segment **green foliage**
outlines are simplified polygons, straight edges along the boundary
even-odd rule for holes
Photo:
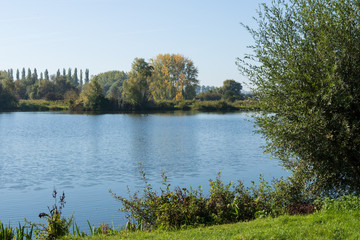
[[[4,226],[3,223],[0,222],[1,226],[0,224],[0,239],[5,240],[12,240],[14,237],[15,236],[13,228],[9,225],[10,226]]]
[[[219,100],[221,101],[196,101],[193,105],[193,109],[199,111],[209,112],[218,111],[224,111],[222,112],[229,111],[234,111],[238,110],[233,104],[223,100]]]
[[[359,79],[360,75],[360,24],[360,6],[358,1],[350,0],[335,1],[331,0],[317,0],[313,1],[301,0],[279,0],[272,2],[271,6],[263,4],[256,19],[257,29],[248,28],[254,39],[253,53],[242,60],[238,60],[239,67],[242,72],[250,77],[254,87],[254,91],[263,103],[263,114],[257,118],[257,124],[267,141],[267,150],[282,160],[284,166],[306,179],[312,191],[322,195],[338,196],[347,193],[360,191],[360,83]]]
[[[98,226],[100,227],[92,226],[89,221],[87,221],[89,228],[90,232],[90,236],[105,236],[103,235],[109,236],[117,234],[119,231],[112,228],[107,224],[102,223]],[[76,235],[79,236],[81,235]],[[76,236],[75,234],[74,236]]]
[[[314,240],[321,239],[360,239],[360,233],[358,230],[360,227],[360,211],[351,211],[349,212],[326,212],[328,213],[318,212],[304,216],[290,216],[286,215],[275,218],[267,217],[247,222],[241,222],[237,223],[185,229],[174,231],[137,231],[135,232],[121,231],[117,235],[104,237],[102,236],[96,236],[89,238],[83,238],[92,240],[103,239],[111,240],[120,239],[129,239],[136,240],[149,239],[166,240],[170,239],[187,240],[199,239],[214,240],[222,239],[251,240],[259,239],[266,240],[290,239],[299,240],[310,239]],[[80,239],[69,236],[65,239]]]
[[[102,87],[104,91],[104,95],[106,96],[110,96],[114,98],[116,97],[118,98],[122,95],[113,94],[116,90],[118,94],[119,92],[119,88],[122,87],[123,82],[128,79],[128,75],[125,72],[121,71],[109,71],[107,72],[101,73],[94,76],[93,78],[97,78],[99,83]]]
[[[349,194],[351,195],[347,195],[341,196],[342,197],[336,199],[332,199],[328,197],[320,199],[317,199],[314,204],[323,212],[329,212],[336,211],[341,212],[356,211],[360,212],[360,196],[356,195],[353,195]]]
[[[57,100],[57,101],[37,100],[20,100],[19,103],[18,109],[21,111],[56,111],[69,110],[69,106],[67,102]]]
[[[57,191],[54,189],[52,196],[54,199],[54,205],[50,208],[48,206],[49,213],[40,213],[39,216],[41,218],[45,218],[47,222],[47,225],[40,224],[36,225],[41,228],[39,228],[38,234],[41,239],[47,239],[51,240],[53,239],[57,239],[62,236],[69,234],[71,225],[74,218],[69,219],[62,217],[62,210],[65,205],[65,194],[59,195],[59,202],[57,199]]]
[[[286,212],[289,204],[295,201],[304,201],[308,200],[304,193],[302,198],[298,198],[298,193],[303,194],[302,186],[294,186],[291,181],[275,180],[270,184],[260,177],[260,183],[257,187],[254,182],[251,187],[245,187],[240,180],[236,185],[231,182],[225,185],[221,180],[220,172],[215,181],[210,180],[210,195],[207,197],[203,196],[201,188],[195,189],[196,190],[177,187],[171,191],[170,186],[167,181],[167,177],[163,174],[163,184],[166,189],[160,189],[160,193],[155,192],[151,185],[147,182],[145,174],[141,169],[142,178],[146,184],[141,195],[137,192],[128,199],[117,195],[111,192],[113,196],[121,202],[124,207],[120,210],[126,212],[128,220],[127,229],[132,230],[159,229],[177,229],[187,226],[195,226],[220,224],[251,220],[257,217],[270,216],[277,216]]]
[[[22,225],[19,223],[18,227],[14,228],[10,226],[10,224],[7,226],[5,226],[0,220],[0,239],[3,240],[31,240],[33,236],[34,225],[28,226]]]
[[[0,80],[0,111],[3,110],[12,110],[16,108],[18,103],[18,101],[15,95],[15,85],[13,81],[9,78],[4,78],[6,79]]]
[[[103,93],[103,89],[99,83],[97,78],[94,78],[89,84],[85,84],[81,93],[80,98],[80,102],[77,104],[82,104],[86,110],[97,111],[101,111],[106,109],[108,105],[108,101],[105,97]]]
[[[181,100],[183,101],[178,101],[174,107],[177,109],[187,111],[185,110],[190,110],[194,102],[194,100]]]
[[[223,83],[223,87],[221,88],[222,98],[226,100],[232,101],[243,99],[241,92],[242,88],[242,85],[234,80],[225,80]]]
[[[152,68],[144,59],[140,58],[135,58],[135,59],[132,65],[132,69],[129,74],[129,78],[123,84],[123,93],[125,100],[134,106],[144,106],[149,98],[149,88],[148,81],[152,74]]]

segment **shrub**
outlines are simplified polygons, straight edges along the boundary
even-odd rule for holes
[[[359,211],[360,209],[360,197],[359,195],[355,195],[349,194],[351,195],[345,195],[340,197],[336,199],[332,199],[328,197],[320,199],[318,199],[313,203],[318,207],[316,208],[320,209],[325,212],[330,211],[337,211],[341,212],[346,211]]]
[[[191,100],[185,100],[177,102],[177,105],[176,103],[175,108],[179,109],[180,110],[189,110],[191,109],[191,105],[195,102]]]
[[[305,204],[307,198],[301,186],[294,186],[291,180],[276,179],[270,184],[260,175],[260,185],[253,183],[251,187],[245,187],[241,180],[235,185],[232,181],[226,185],[222,182],[220,172],[215,180],[209,180],[210,188],[210,193],[208,197],[203,196],[201,187],[194,190],[184,188],[176,187],[171,191],[170,186],[167,182],[167,177],[163,174],[163,183],[165,189],[161,188],[159,193],[153,190],[152,186],[147,182],[145,172],[141,171],[145,186],[141,195],[139,191],[131,195],[129,191],[129,199],[116,195],[110,191],[115,198],[121,202],[123,206],[120,210],[127,213],[127,229],[132,230],[156,229],[160,228],[169,229],[177,229],[187,226],[193,226],[231,223],[239,221],[245,221],[260,217],[271,216],[275,216],[287,212],[289,205],[294,203]]]

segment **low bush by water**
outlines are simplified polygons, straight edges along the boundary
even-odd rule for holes
[[[310,196],[304,196],[302,187],[297,187],[289,181],[278,179],[273,180],[270,184],[260,177],[260,183],[257,187],[254,182],[251,187],[245,187],[242,182],[224,184],[221,179],[220,172],[215,180],[210,180],[210,196],[204,196],[200,187],[196,189],[191,189],[177,187],[171,190],[166,177],[163,173],[163,187],[159,193],[153,189],[151,185],[147,182],[145,173],[141,172],[145,183],[145,186],[142,193],[136,192],[128,199],[113,193],[113,196],[121,202],[124,207],[120,210],[128,213],[127,218],[128,218],[127,229],[132,230],[161,229],[178,229],[191,226],[194,227],[207,225],[224,224],[250,220],[270,216],[277,216],[288,213],[290,209],[292,214],[310,213],[316,210],[310,202]],[[306,212],[302,209],[307,206]],[[302,198],[297,197],[302,194]]]

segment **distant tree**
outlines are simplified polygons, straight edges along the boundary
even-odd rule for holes
[[[148,81],[152,74],[152,67],[142,58],[135,58],[132,64],[132,68],[129,74],[129,78],[123,83],[123,92],[125,99],[133,105],[138,106],[142,106],[147,102],[149,93],[149,88]]]
[[[35,80],[35,83],[38,79],[38,75],[37,70],[38,69],[34,68],[33,76],[32,77],[34,82]]]
[[[16,108],[16,107],[18,103],[17,99],[15,96],[15,85],[12,79],[8,78],[3,79],[5,80],[0,81],[0,110],[8,110]]]
[[[32,78],[32,74],[30,68],[28,68],[27,75],[26,79],[27,78],[30,82]]]
[[[43,74],[41,71],[40,75],[40,79],[44,79]]]
[[[6,71],[1,71],[0,69],[0,81],[2,80],[6,80],[4,79],[8,78],[8,72]]]
[[[8,72],[8,78],[11,78],[9,79],[14,80],[13,71],[13,69],[9,69]]]
[[[106,109],[108,102],[103,93],[103,90],[100,85],[97,78],[96,77],[92,79],[91,83],[87,84],[84,86],[80,96],[80,99],[86,109],[94,111],[100,111]]]
[[[74,69],[73,79],[73,83],[77,86],[79,85],[79,81],[78,77],[77,68]]]
[[[83,72],[81,68],[80,70],[80,80],[79,83],[81,87],[83,84]]]
[[[66,71],[64,67],[63,70],[63,74],[61,75],[66,76]]]
[[[223,82],[223,86],[221,89],[222,97],[223,99],[232,101],[241,99],[242,97],[241,93],[242,87],[242,85],[234,80],[226,80]]]
[[[37,99],[41,99],[46,98],[46,96],[50,93],[54,93],[55,91],[55,86],[54,82],[51,81],[46,79],[41,79],[39,82],[37,92]]]
[[[51,79],[49,78],[49,74],[47,69],[45,69],[44,76],[46,80],[47,80]],[[58,70],[58,72],[59,72],[59,71]]]
[[[90,81],[89,76],[89,69],[86,69],[85,72],[85,83],[89,83],[89,79]]]
[[[72,84],[73,83],[72,72],[71,68],[70,69],[69,67],[67,76],[68,82],[69,80]]]
[[[104,90],[105,97],[106,96],[108,96],[110,87],[114,84],[116,83],[116,86],[122,86],[122,84],[127,78],[128,80],[128,76],[125,72],[121,71],[109,71],[107,72],[101,73],[94,76],[93,78],[96,77],[98,78],[99,83],[102,87]]]
[[[26,77],[26,75],[25,68],[22,68],[22,70],[21,79],[25,79]]]
[[[19,69],[17,69],[16,74],[16,80],[20,80],[20,74]]]
[[[116,100],[121,98],[123,90],[123,81],[117,80],[117,81],[113,83],[107,92],[107,95],[106,95],[109,99]]]
[[[149,87],[150,89],[151,95],[154,100],[171,100],[175,99],[179,100],[184,99],[193,99],[196,95],[196,89],[198,82],[197,77],[198,71],[191,60],[179,54],[159,54],[155,59],[151,59],[151,65],[153,68],[153,73]]]
[[[56,77],[60,77],[61,76],[60,69],[58,69],[56,75]]]
[[[67,76],[59,76],[61,77],[56,77],[54,82],[55,86],[55,92],[57,95],[57,99],[63,99],[66,92],[70,90],[76,90],[76,88],[72,82],[68,81]]]

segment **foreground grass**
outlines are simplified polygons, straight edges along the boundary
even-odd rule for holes
[[[360,239],[360,215],[360,211],[355,211],[341,212],[319,212],[305,216],[281,216],[277,218],[267,218],[254,220],[254,221],[223,225],[175,231],[132,232],[120,232],[116,235],[112,236],[107,236],[103,235],[83,238],[81,239],[110,239],[176,239],[264,239]],[[68,236],[63,239],[78,239],[80,237]]]

